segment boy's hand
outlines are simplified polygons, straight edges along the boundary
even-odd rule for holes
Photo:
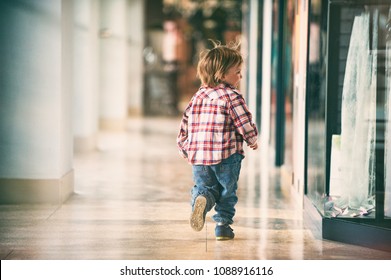
[[[255,150],[258,148],[258,145],[256,141],[254,144],[248,146],[252,149]]]

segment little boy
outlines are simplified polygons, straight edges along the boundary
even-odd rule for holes
[[[190,219],[190,226],[197,231],[201,231],[204,225],[206,213],[215,206],[216,213],[212,218],[216,222],[215,235],[217,240],[228,240],[234,238],[233,230],[230,226],[233,222],[233,218],[235,214],[235,206],[238,200],[236,193],[242,159],[244,158],[243,142],[245,141],[250,148],[257,149],[257,138],[258,132],[243,97],[239,92],[237,87],[241,78],[241,68],[243,59],[237,45],[223,45],[214,42],[214,48],[201,53],[197,69],[197,75],[201,82],[201,86],[192,98],[184,112],[177,140],[177,144],[181,155],[192,165],[194,185],[191,191],[191,197],[192,213]]]

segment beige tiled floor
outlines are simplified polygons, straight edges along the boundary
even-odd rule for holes
[[[281,259],[296,260],[323,259],[391,259],[391,253],[324,240],[319,237],[319,232],[310,230],[311,225],[303,218],[303,211],[291,191],[289,184],[284,181],[281,171],[266,164],[261,151],[248,151],[243,165],[239,187],[239,199],[234,226],[236,237],[233,241],[214,241],[214,225],[208,213],[206,227],[200,232],[193,231],[187,222],[190,214],[189,192],[192,185],[191,168],[177,153],[175,142],[179,119],[134,119],[129,121],[129,129],[125,132],[100,132],[98,139],[98,147],[96,151],[84,154],[76,154],[74,159],[75,181],[75,193],[64,205],[14,206],[0,206],[0,259],[45,259],[68,260],[97,259],[116,260],[187,260],[232,259],[277,260]]]

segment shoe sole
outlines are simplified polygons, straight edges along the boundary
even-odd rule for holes
[[[234,237],[230,237],[220,236],[215,238],[217,239],[215,240],[221,241],[230,240],[234,239]]]
[[[202,196],[198,196],[195,202],[194,209],[191,215],[190,220],[190,224],[192,228],[196,231],[201,231],[204,225],[205,221],[204,214],[206,206],[206,198]]]

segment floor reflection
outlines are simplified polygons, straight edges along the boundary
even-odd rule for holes
[[[212,213],[208,214],[206,225],[201,233],[191,230],[188,221],[190,210],[190,190],[192,183],[191,167],[178,154],[175,141],[179,120],[175,118],[129,119],[128,131],[122,133],[104,132],[99,133],[98,150],[85,154],[76,154],[74,159],[75,177],[75,194],[65,203],[59,207],[47,206],[0,206],[0,259],[141,259],[145,260],[174,259],[328,259],[391,259],[390,253],[323,240],[316,237],[304,222],[302,208],[293,196],[289,185],[285,184],[280,170],[273,168],[269,159],[269,151],[246,151],[239,183],[237,213],[233,227],[236,235],[233,241],[214,241],[214,224],[210,217]]]

